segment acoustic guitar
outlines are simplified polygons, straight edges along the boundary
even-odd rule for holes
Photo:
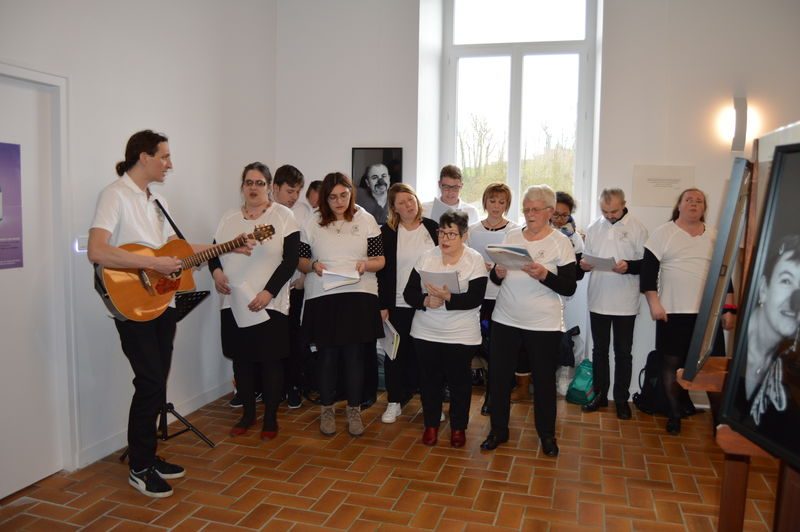
[[[157,318],[165,311],[176,292],[195,291],[195,284],[192,274],[192,269],[218,256],[243,246],[249,238],[261,242],[274,236],[274,227],[270,225],[258,225],[251,234],[240,236],[230,241],[215,245],[199,253],[194,253],[191,247],[185,240],[179,239],[172,240],[157,249],[141,244],[123,244],[120,248],[138,255],[156,257],[175,257],[181,259],[181,269],[167,276],[151,269],[117,268],[106,268],[95,264],[95,287],[109,311],[118,319],[145,322]]]

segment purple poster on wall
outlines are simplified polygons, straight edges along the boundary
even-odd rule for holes
[[[16,144],[0,143],[0,269],[13,268],[23,267],[22,244],[22,218],[20,145]]]

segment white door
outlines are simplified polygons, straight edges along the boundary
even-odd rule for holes
[[[63,308],[59,310],[53,296],[63,286],[56,286],[53,262],[53,139],[55,92],[41,85],[0,75],[0,142],[21,145],[23,245],[23,268],[0,270],[0,433],[0,498],[19,490],[63,468],[61,424],[59,420],[59,390],[64,388],[58,381],[59,367],[63,367],[64,345],[58,345],[57,320],[63,320]]]

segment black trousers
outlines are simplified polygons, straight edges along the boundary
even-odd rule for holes
[[[325,406],[333,405],[336,399],[338,370],[340,363],[344,365],[343,384],[348,406],[354,407],[361,406],[364,376],[363,344],[350,344],[352,345],[318,347],[318,380],[321,404]]]
[[[603,398],[607,397],[610,383],[609,347],[611,339],[611,332],[613,328],[614,361],[615,361],[613,398],[615,402],[627,402],[629,395],[629,391],[632,369],[632,348],[635,319],[635,315],[626,316],[608,315],[590,312],[590,321],[593,343],[592,357],[594,389]]]
[[[130,408],[128,424],[128,444],[130,467],[136,471],[152,466],[155,462],[157,443],[156,427],[157,419],[162,407],[166,404],[166,385],[171,363],[174,338],[176,330],[176,310],[170,306],[159,318],[145,322],[126,321],[114,320],[120,337],[122,349],[129,361],[134,374],[133,384],[135,389]]]
[[[304,299],[304,289],[290,289],[290,296],[289,321],[289,333],[290,349],[289,356],[283,360],[284,368],[284,381],[285,392],[294,387],[303,388],[303,368],[306,360],[310,354],[308,344],[305,340],[301,332],[301,316]]]
[[[379,374],[377,346],[377,341],[372,341],[362,345],[364,370],[363,372],[364,380],[362,391],[362,402],[376,399],[379,381]]]
[[[395,360],[391,360],[386,356],[384,363],[385,382],[388,395],[388,402],[400,403],[410,398],[419,386],[419,369],[415,345],[410,335],[411,326],[416,309],[397,307],[390,311],[389,319],[401,338]]]
[[[532,380],[534,388],[534,405],[535,427],[540,438],[555,436],[556,406],[556,372],[558,365],[558,350],[563,332],[557,331],[530,331],[494,322],[492,326],[492,333],[490,351],[490,369],[489,378],[492,401],[491,412],[491,431],[500,438],[507,438],[510,413],[510,400],[511,384],[520,349],[526,353],[532,372]]]
[[[446,379],[450,389],[450,420],[451,430],[466,430],[468,424],[471,395],[471,360],[479,346],[433,342],[414,338],[414,342],[419,361],[421,389],[424,423],[425,427],[439,428],[442,406],[442,382]]]
[[[255,398],[255,383],[257,382],[261,387],[265,409],[263,421],[263,430],[268,431],[278,430],[277,417],[277,410],[282,398],[283,382],[283,368],[280,359],[272,358],[259,362],[248,360],[238,356],[233,361],[234,376],[237,384],[237,389],[243,404],[243,419],[250,423],[256,419]]]

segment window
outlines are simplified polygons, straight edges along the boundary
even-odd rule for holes
[[[595,55],[596,2],[586,0],[447,0],[444,21],[445,48],[442,153],[442,163],[454,162],[463,169],[464,181],[461,197],[481,210],[481,196],[486,185],[496,181],[507,182],[514,194],[511,219],[519,219],[521,194],[532,184],[544,183],[573,194],[581,205],[586,207],[591,193],[591,161]]]

